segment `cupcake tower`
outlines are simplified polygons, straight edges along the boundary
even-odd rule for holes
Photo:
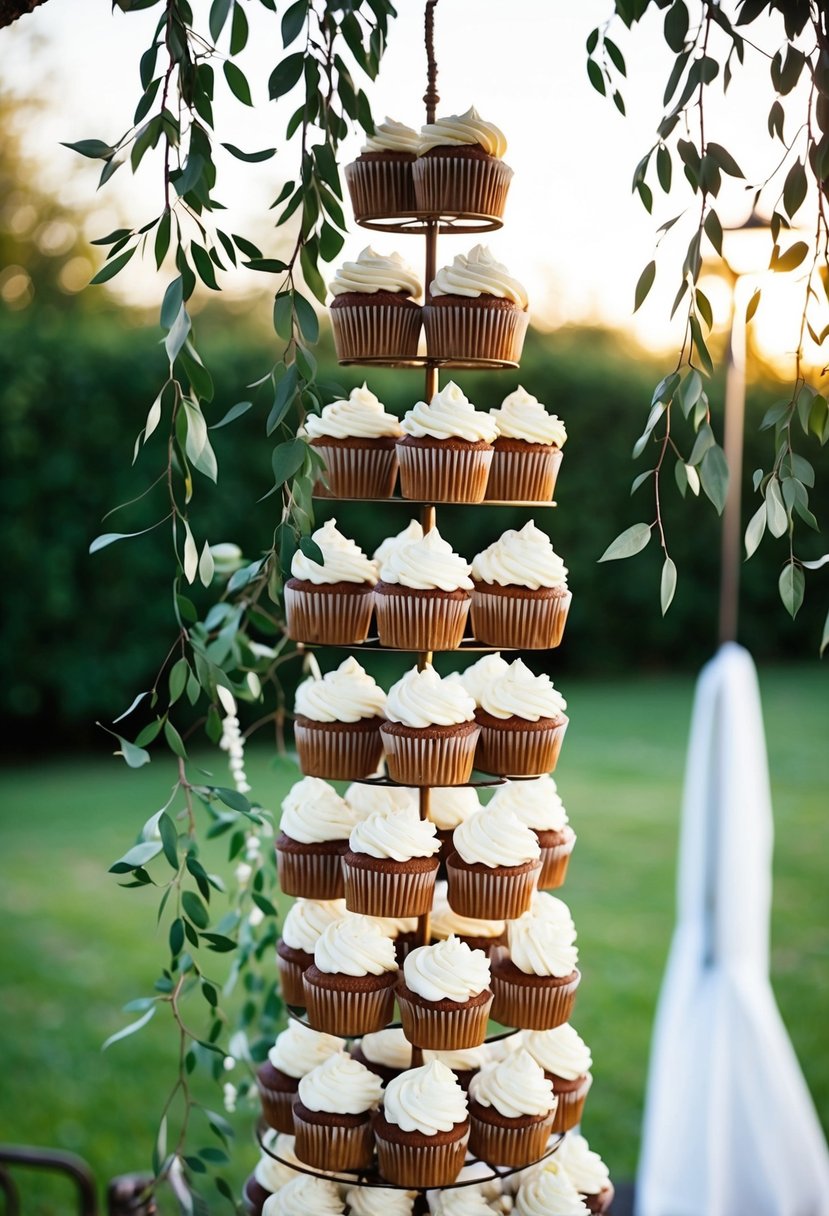
[[[519,500],[549,506],[566,434],[561,423],[521,387],[488,414],[476,409],[453,382],[439,387],[438,367],[516,366],[527,323],[526,293],[481,245],[436,272],[437,233],[499,228],[512,171],[503,163],[505,137],[475,111],[438,120],[429,0],[426,33],[430,67],[426,124],[420,134],[389,119],[345,174],[358,224],[426,236],[427,304],[415,304],[420,283],[401,257],[367,251],[336,273],[331,316],[340,362],[426,366],[425,396],[399,425],[366,386],[306,421],[306,433],[328,466],[317,496],[340,500],[391,498],[399,471],[401,498],[422,503],[421,515],[369,557],[330,520],[314,534],[323,562],[297,553],[285,594],[289,635],[301,643],[361,648],[376,621],[380,648],[413,652],[418,662],[383,690],[354,656],[300,684],[295,702],[295,738],[302,776],[285,799],[276,850],[280,886],[297,899],[285,919],[276,959],[291,1020],[256,1074],[264,1121],[263,1158],[245,1193],[249,1211],[271,1216],[305,1213],[463,1216],[515,1210],[524,1214],[605,1212],[613,1195],[605,1168],[575,1135],[592,1079],[590,1051],[569,1023],[580,979],[575,927],[566,904],[548,892],[563,885],[575,839],[552,777],[567,726],[566,705],[549,678],[497,649],[546,649],[560,644],[570,602],[565,567],[535,523],[505,533],[468,563],[439,535],[434,503]],[[433,654],[458,650],[470,625],[482,657],[463,672],[440,676]],[[564,1132],[574,1176],[554,1163]],[[421,327],[425,328],[427,356],[416,356]],[[488,1035],[490,1019],[509,1029]]]

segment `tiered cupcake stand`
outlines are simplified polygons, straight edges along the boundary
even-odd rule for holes
[[[400,216],[356,215],[356,222],[362,227],[391,233],[422,235],[425,241],[425,282],[427,286],[435,278],[438,235],[482,233],[499,229],[504,221],[496,216],[473,214],[441,214],[413,212]],[[428,354],[407,359],[367,358],[359,360],[359,365],[425,369],[425,400],[429,402],[438,389],[440,368],[487,370],[516,369],[518,362],[484,359],[451,360],[431,358]],[[256,1136],[263,1152],[295,1171],[352,1186],[378,1187],[397,1190],[413,1188],[397,1186],[381,1177],[376,1168],[339,1174],[324,1172],[280,1156],[271,1141],[266,1124],[260,1123]],[[437,72],[433,48],[433,27],[435,0],[427,0],[425,25],[428,68],[428,86],[424,97],[427,124],[434,122],[439,98],[436,89]],[[463,1179],[455,1182],[452,1188],[476,1185],[515,1174],[519,1169],[481,1161],[469,1155]],[[436,525],[436,505],[395,496],[381,501],[420,507],[420,520],[425,534]],[[535,510],[556,506],[554,502],[533,501],[529,502],[486,499],[475,507],[531,507]],[[427,945],[431,942],[430,913],[418,917],[417,945]],[[487,653],[498,648],[480,645],[475,639],[464,639],[458,650],[464,653]],[[419,786],[419,808],[421,820],[429,817],[431,789]],[[476,779],[474,775],[467,785],[486,788],[504,785],[505,778],[484,776]],[[369,649],[392,650],[371,639],[349,648],[359,652]],[[552,1137],[545,1154],[529,1165],[535,1164],[554,1153],[564,1137],[560,1134]],[[419,669],[432,662],[432,651],[415,652]],[[289,1016],[309,1025],[304,1009],[288,1006]],[[515,1034],[515,1027],[489,1035],[486,1042],[491,1043]],[[361,780],[361,784],[396,785],[385,776]],[[413,1045],[411,1067],[422,1065],[422,1050]],[[425,1195],[415,1205],[415,1212],[426,1212]],[[324,502],[366,501],[325,496]],[[343,365],[356,364],[358,360],[340,360]]]

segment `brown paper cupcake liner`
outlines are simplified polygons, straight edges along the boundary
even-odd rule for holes
[[[303,774],[336,780],[354,781],[374,775],[383,753],[383,744],[378,730],[366,730],[348,731],[349,724],[344,723],[341,730],[318,730],[312,725],[306,725],[297,721],[294,730],[299,763]]]
[[[367,358],[408,359],[416,356],[421,326],[422,309],[380,304],[362,306],[356,304],[339,307],[329,312],[338,360],[359,360]]]
[[[492,449],[461,449],[446,447],[420,447],[397,443],[397,452],[400,470],[401,493],[403,498],[429,502],[448,502],[471,503],[483,501],[492,457]]]
[[[572,597],[569,591],[563,596],[535,598],[530,590],[526,597],[519,595],[503,595],[476,589],[472,593],[471,617],[473,634],[478,641],[490,646],[523,649],[554,649],[561,642]]]
[[[460,1008],[456,1010],[430,1009],[427,1005],[413,1004],[398,990],[397,995],[402,1027],[406,1038],[417,1047],[443,1051],[460,1050],[480,1046],[485,1040],[492,997],[482,1004]]]
[[[569,1131],[581,1122],[586,1099],[592,1084],[592,1074],[587,1073],[582,1085],[571,1091],[557,1092],[557,1103],[552,1130],[555,1134]]]
[[[358,160],[345,166],[344,174],[354,213],[355,221],[359,224],[363,219],[380,218],[394,218],[417,210],[413,180],[413,167],[416,162],[411,160]]]
[[[277,955],[277,964],[280,980],[281,991],[283,1000],[286,1005],[304,1007],[305,1003],[305,997],[303,981],[304,970],[299,964],[292,960]]]
[[[373,446],[359,447],[343,447],[327,444],[322,440],[316,440],[312,446],[325,462],[328,476],[328,488],[317,485],[315,492],[318,496],[336,498],[387,499],[392,495],[397,475],[398,463],[395,448]]]
[[[575,833],[571,839],[562,844],[551,846],[542,845],[541,860],[542,866],[538,884],[539,890],[555,890],[564,884],[571,855],[576,841]]]
[[[543,1156],[553,1127],[553,1111],[547,1119],[522,1127],[503,1127],[488,1123],[470,1114],[470,1151],[481,1159],[489,1163],[505,1166],[520,1167],[530,1165]]]
[[[383,1029],[392,1021],[394,1009],[394,985],[365,992],[324,988],[308,983],[307,976],[304,983],[306,1012],[309,1023],[314,1029],[341,1037],[352,1037],[374,1032]]]
[[[341,861],[343,852],[318,854],[283,851],[277,848],[276,855],[279,885],[283,894],[317,900],[329,900],[341,898],[344,893],[344,887]]]
[[[471,775],[476,750],[477,730],[464,735],[437,738],[425,736],[405,736],[389,733],[380,728],[386,757],[387,771],[392,780],[405,785],[418,786],[449,786],[465,784]]]
[[[493,500],[548,502],[552,500],[558,472],[562,458],[561,450],[552,446],[542,451],[529,450],[525,452],[499,449],[496,443],[486,491],[486,499]]]
[[[434,306],[427,303],[422,309],[428,353],[432,358],[449,359],[483,359],[519,363],[528,324],[528,313],[518,308],[510,309],[467,308],[460,304]]]
[[[492,1017],[503,1025],[535,1030],[553,1029],[569,1020],[573,1010],[580,979],[580,973],[568,984],[544,985],[542,977],[527,976],[528,983],[513,983],[492,969],[491,986],[494,993]]]
[[[260,1216],[265,1202],[270,1196],[272,1192],[261,1186],[256,1179],[254,1174],[250,1174],[245,1181],[242,1194],[242,1205],[245,1216]]]
[[[384,1139],[380,1134],[376,1132],[376,1144],[380,1176],[389,1181],[406,1188],[431,1189],[451,1185],[456,1179],[464,1163],[469,1135],[468,1128],[460,1139],[448,1144],[428,1145],[399,1143]]]
[[[418,211],[444,214],[473,214],[502,217],[513,172],[503,161],[494,158],[478,159],[421,156],[413,164],[414,192]]]
[[[610,1210],[615,1194],[615,1189],[610,1182],[601,1191],[595,1194],[582,1194],[583,1201],[593,1216],[602,1216]]]
[[[563,739],[569,719],[564,716],[561,723],[550,727],[536,730],[514,730],[483,725],[476,755],[476,765],[485,772],[507,776],[538,776],[554,771],[559,757]]]
[[[342,864],[346,905],[349,911],[377,917],[397,918],[423,915],[431,910],[437,869],[418,872],[389,872],[353,866],[344,858]]]
[[[257,1080],[257,1084],[262,1110],[263,1117],[269,1126],[280,1132],[293,1135],[294,1131],[293,1104],[297,1091],[284,1091],[270,1090]]]
[[[374,596],[378,632],[381,645],[403,649],[443,651],[455,650],[461,643],[470,608],[470,600],[439,597],[420,597],[415,591],[411,595],[403,594],[378,595]]]
[[[334,645],[348,645],[363,643],[368,636],[374,605],[373,593],[359,592],[355,593],[323,591],[315,592],[286,586],[284,590],[287,633],[293,641]]]
[[[294,1112],[295,1153],[301,1161],[315,1168],[334,1172],[338,1171],[365,1168],[370,1165],[373,1157],[374,1141],[373,1128],[371,1118],[354,1127],[346,1127],[333,1124],[318,1124],[309,1122]]]
[[[455,866],[451,857],[447,862],[448,896],[450,907],[459,915],[477,919],[510,920],[516,919],[529,909],[538,884],[541,867],[539,862],[534,868],[520,871],[514,874],[484,873]]]

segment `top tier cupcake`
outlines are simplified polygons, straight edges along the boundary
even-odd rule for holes
[[[473,106],[463,114],[444,117],[422,127],[418,159],[413,167],[414,187],[418,210],[434,214],[475,215],[498,218],[503,216],[512,171],[502,160],[507,147],[505,136],[494,123],[483,120]]]
[[[345,177],[356,221],[360,223],[364,219],[383,217],[393,218],[413,212],[416,208],[413,178],[413,166],[420,148],[421,137],[415,130],[387,116],[384,122],[377,125],[366,141],[357,160],[345,167]]]
[[[359,255],[356,261],[347,261],[337,270],[329,288],[334,298],[330,306],[332,327],[339,361],[357,361],[374,358],[391,359],[406,359],[416,355],[421,323],[421,309],[412,298],[420,295],[421,285],[417,275],[399,254],[381,255],[368,246]]]
[[[519,363],[528,321],[528,298],[526,290],[510,273],[505,265],[497,261],[488,248],[480,244],[473,247],[468,254],[457,254],[451,265],[441,268],[429,286],[428,302],[423,310],[428,352],[434,357],[451,360],[489,361]]]

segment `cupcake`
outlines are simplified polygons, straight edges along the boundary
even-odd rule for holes
[[[294,1133],[292,1109],[300,1078],[334,1053],[340,1052],[343,1048],[342,1039],[328,1034],[322,1034],[292,1019],[286,1029],[278,1036],[265,1061],[257,1071],[256,1080],[264,1118],[270,1127],[287,1134]]]
[[[437,1060],[452,1070],[464,1091],[468,1091],[469,1085],[472,1078],[480,1069],[490,1062],[490,1052],[486,1043],[470,1048],[437,1051],[429,1049],[423,1051],[424,1064]]]
[[[359,255],[356,261],[346,262],[337,270],[329,288],[334,298],[330,306],[330,315],[337,357],[340,362],[373,359],[397,360],[414,358],[417,354],[422,311],[412,298],[420,294],[421,286],[416,274],[399,254],[381,255],[368,246]]]
[[[395,535],[385,538],[373,553],[372,558],[378,570],[399,545],[408,543],[412,541],[421,539],[424,535],[422,525],[418,520],[413,518],[403,530]]]
[[[492,999],[489,983],[490,973],[489,961],[484,951],[474,950],[453,935],[445,940],[413,950],[407,956],[396,991],[403,1031],[414,1046],[444,1051],[475,1047],[484,1042]]]
[[[482,690],[496,678],[503,676],[509,670],[509,664],[498,652],[486,655],[460,672],[453,672],[447,679],[454,681],[459,681],[479,707]]]
[[[413,668],[391,687],[386,699],[385,712],[387,720],[380,727],[388,771],[393,780],[406,786],[459,785],[468,781],[472,770],[476,744],[480,730],[475,721],[475,704],[459,683],[443,681],[430,663],[421,670]]]
[[[534,779],[507,783],[497,789],[489,804],[490,809],[506,806],[535,833],[540,845],[542,867],[538,885],[545,890],[558,888],[564,883],[569,862],[576,840],[576,835],[568,823],[568,818],[553,778],[547,774]]]
[[[393,1027],[365,1035],[352,1046],[352,1057],[378,1076],[385,1086],[397,1076],[411,1067],[412,1059],[412,1046],[401,1028]]]
[[[377,125],[363,147],[357,159],[345,167],[344,173],[354,213],[355,220],[358,224],[367,219],[396,218],[409,215],[416,210],[413,176],[413,168],[421,143],[421,136],[413,129],[387,116],[384,122]]]
[[[371,916],[406,917],[423,915],[430,910],[439,861],[437,857],[440,847],[434,824],[420,819],[416,808],[408,807],[398,811],[373,813],[354,826],[342,861],[346,904],[349,910]]]
[[[311,1212],[316,1216],[344,1216],[345,1210],[336,1185],[327,1179],[302,1174],[288,1183],[266,1201],[261,1216],[309,1216]]]
[[[314,963],[305,971],[303,979],[308,1020],[316,1029],[332,1034],[352,1037],[382,1029],[393,1019],[394,987],[399,973],[394,944],[369,917],[348,913],[342,919],[328,926],[319,937],[314,952]]]
[[[327,468],[327,486],[322,494],[336,498],[387,499],[392,495],[397,474],[396,439],[403,434],[398,419],[387,411],[365,382],[361,388],[354,388],[347,399],[334,401],[323,408],[320,415],[308,414],[304,425],[311,444],[322,458]]]
[[[431,1216],[492,1216],[503,1209],[491,1206],[482,1187],[471,1185],[459,1188],[436,1192],[435,1202],[430,1208]]]
[[[436,894],[430,921],[430,929],[433,941],[440,941],[454,935],[473,949],[482,950],[488,957],[494,948],[506,942],[506,922],[502,919],[477,919],[460,915],[449,904],[447,896],[446,883],[439,883],[436,887]]]
[[[298,686],[295,702],[295,740],[300,766],[304,774],[350,781],[373,775],[381,758],[383,745],[379,733],[385,702],[384,692],[354,658],[349,657],[334,671],[321,678],[308,678]]]
[[[405,437],[397,443],[401,490],[403,498],[429,502],[481,502],[484,497],[497,427],[489,415],[476,409],[456,384],[450,381],[426,403],[421,401],[405,414],[401,423]]]
[[[539,842],[534,833],[510,811],[485,808],[459,825],[453,833],[453,851],[447,862],[449,904],[456,913],[479,920],[513,920],[529,909],[541,869]]]
[[[529,1171],[522,1181],[517,1193],[514,1211],[515,1216],[549,1216],[552,1212],[559,1216],[589,1216],[589,1211],[561,1164],[553,1157],[534,1170]]]
[[[472,630],[477,640],[483,644],[521,649],[551,649],[560,645],[572,597],[567,585],[567,571],[561,559],[555,552],[548,536],[530,521],[519,530],[510,529],[473,559]]]
[[[263,1149],[256,1167],[244,1184],[243,1195],[245,1210],[252,1216],[261,1216],[264,1204],[269,1197],[298,1176],[298,1171],[285,1162],[291,1162],[302,1167],[294,1151],[294,1135],[277,1133],[270,1128],[262,1138]]]
[[[311,536],[321,551],[323,562],[319,563],[300,550],[295,551],[291,564],[291,577],[285,584],[286,626],[288,635],[293,641],[334,645],[359,644],[368,637],[374,604],[373,589],[377,579],[377,569],[356,544],[338,531],[335,519],[330,519]]]
[[[555,414],[549,414],[537,398],[520,386],[503,400],[501,408],[489,410],[499,427],[486,494],[487,499],[495,500],[548,502],[552,500],[558,471],[562,460],[562,449],[567,437],[565,425]]]
[[[375,1123],[375,1135],[380,1176],[402,1187],[425,1188],[449,1186],[454,1182],[464,1162],[469,1134],[466,1097],[452,1072],[436,1060],[426,1065],[406,1071],[389,1083],[384,1092],[383,1105]]]
[[[313,952],[319,936],[326,926],[346,914],[345,899],[317,900],[300,898],[289,908],[282,925],[282,934],[277,944],[277,964],[280,976],[283,1001],[290,1006],[304,1006],[304,991],[302,980],[304,973],[313,962]]]
[[[609,1209],[614,1197],[614,1188],[611,1182],[608,1169],[600,1156],[589,1148],[588,1142],[582,1135],[571,1131],[564,1139],[556,1154],[556,1160],[578,1192],[589,1210],[595,1216],[603,1216]]]
[[[276,840],[276,858],[280,888],[286,894],[317,900],[331,900],[341,898],[344,893],[341,859],[347,848],[349,835],[357,820],[356,815],[330,785],[316,777],[305,777],[294,785],[283,802],[279,833]]]
[[[428,802],[428,818],[436,825],[438,838],[441,843],[441,859],[445,860],[451,850],[452,833],[457,826],[471,815],[481,809],[480,803],[476,789],[472,787],[460,786],[456,787],[438,787],[430,791]]]
[[[295,1133],[295,1150],[299,1159],[315,1168],[336,1171],[365,1168],[370,1165],[373,1155],[373,1116],[380,1102],[383,1082],[344,1050],[329,1057],[300,1080],[293,1110]]]
[[[388,813],[409,808],[418,809],[418,791],[403,787],[383,785],[370,782],[361,783],[355,782],[348,786],[344,795],[345,800],[357,815],[359,821],[374,813]]]
[[[578,952],[570,926],[563,920],[531,910],[507,926],[508,950],[500,949],[492,959],[492,985],[495,996],[492,1013],[495,1019],[505,1025],[519,1026],[534,1030],[547,1030],[561,1025],[570,1019],[581,975],[577,968]]]
[[[488,248],[480,244],[473,247],[467,255],[457,254],[451,265],[441,268],[429,286],[428,301],[422,309],[429,357],[453,361],[493,361],[497,363],[518,364],[528,323],[528,300],[526,290],[492,254]]]
[[[398,544],[382,565],[374,596],[380,645],[409,650],[451,650],[460,646],[469,612],[472,583],[469,577],[470,567],[440,535],[434,526],[423,538]]]
[[[558,1101],[552,1132],[567,1132],[581,1122],[585,1101],[592,1082],[591,1067],[592,1057],[589,1049],[580,1036],[568,1022],[549,1030],[527,1030],[522,1033],[523,1046],[543,1069],[546,1076],[551,1082]]]
[[[520,658],[509,664],[509,670],[481,689],[479,705],[475,717],[482,729],[476,759],[483,771],[501,775],[524,776],[542,775],[555,769],[564,735],[569,721],[564,712],[567,704],[546,674],[535,676]]]
[[[349,1216],[412,1216],[418,1192],[374,1186],[355,1186],[349,1189],[346,1194]]]
[[[466,113],[442,118],[421,128],[419,154],[413,169],[415,195],[418,211],[448,215],[469,215],[502,218],[513,171],[502,161],[507,145],[504,134],[493,124],[483,120],[472,106]]]
[[[552,1129],[556,1103],[552,1085],[545,1077],[542,1069],[525,1050],[520,1049],[499,1062],[481,1069],[471,1082],[469,1092],[470,1132],[470,1151],[487,1162],[521,1168],[539,1159],[543,1154]]]

